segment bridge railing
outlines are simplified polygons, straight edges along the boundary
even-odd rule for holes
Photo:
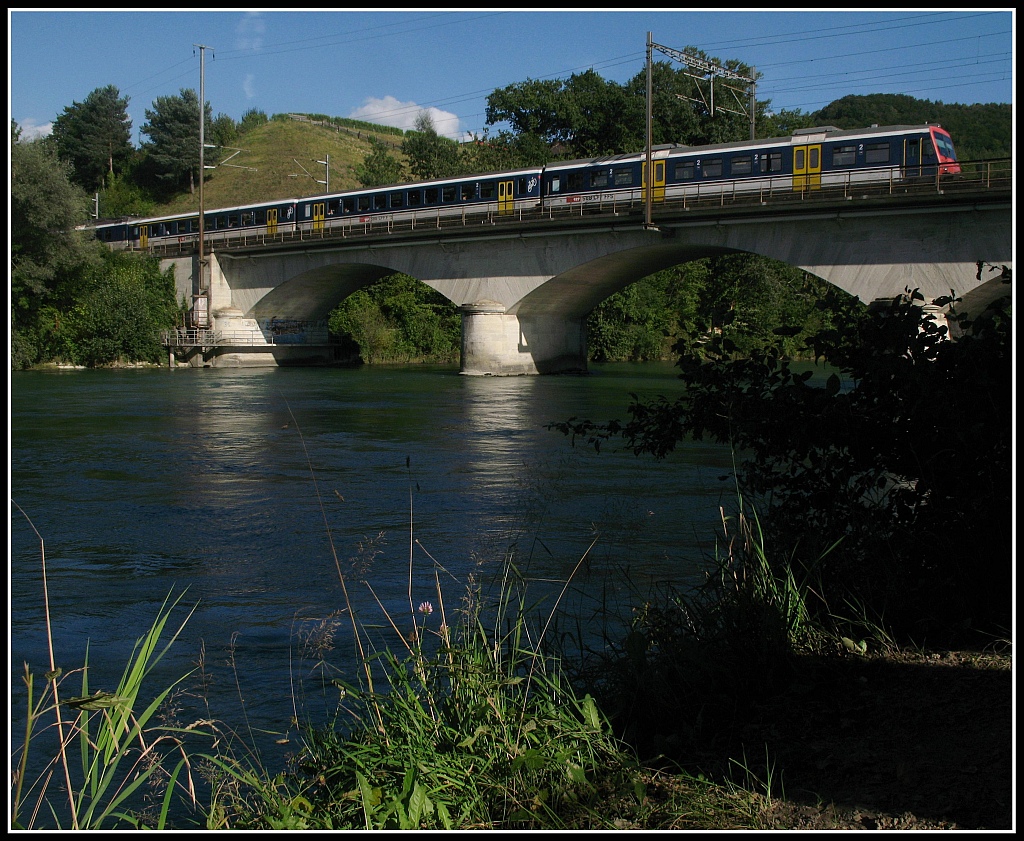
[[[1012,183],[1012,158],[961,163],[961,174],[917,176],[898,166],[808,176],[802,187],[794,188],[792,174],[760,177],[752,181],[710,181],[686,186],[668,185],[676,194],[652,202],[653,213],[732,207],[786,205],[793,203],[864,199],[898,195],[904,197],[1008,189]],[[517,207],[513,212],[481,211],[466,206],[458,214],[441,213],[439,209],[422,209],[412,214],[341,217],[298,223],[294,229],[270,234],[259,232],[240,232],[211,240],[211,244],[224,249],[379,236],[397,233],[553,221],[601,214],[611,217],[643,213],[646,200],[644,189],[639,188],[609,200],[601,197],[553,206],[525,208]],[[151,244],[149,251],[165,257],[195,250],[195,236],[178,243]]]

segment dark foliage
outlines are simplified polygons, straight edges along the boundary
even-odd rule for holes
[[[1005,298],[972,322],[954,316],[963,335],[955,341],[921,306],[920,294],[909,293],[884,310],[858,314],[853,308],[842,326],[812,335],[807,345],[838,369],[822,388],[809,384],[810,373],[795,373],[773,346],[734,360],[729,338],[717,338],[701,357],[686,355],[679,362],[687,392],[676,400],[633,401],[628,423],[597,424],[573,419],[554,427],[597,446],[619,435],[634,452],[666,457],[685,437],[731,443],[743,460],[736,478],[743,494],[757,505],[768,542],[793,553],[787,560],[809,570],[838,539],[840,543],[815,570],[822,575],[816,616],[821,620],[857,613],[884,624],[903,639],[949,643],[971,628],[991,635],[1008,633],[1011,613],[1012,411],[1011,316]]]
[[[936,121],[950,132],[956,146],[959,159],[963,161],[1010,157],[1012,152],[1013,105],[1008,103],[998,103],[963,105],[919,100],[904,94],[874,94],[863,96],[847,96],[833,102],[813,115],[815,125],[834,125],[841,128],[858,128],[869,125],[916,124]]]
[[[72,180],[84,189],[90,191],[106,186],[110,176],[121,173],[133,157],[134,151],[131,142],[131,121],[127,114],[128,96],[121,97],[116,86],[109,85],[91,92],[82,103],[74,102],[54,122],[52,135],[56,143],[60,158],[73,166]]]

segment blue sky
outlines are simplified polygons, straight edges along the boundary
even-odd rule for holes
[[[97,88],[112,84],[128,97],[135,144],[155,98],[200,86],[199,44],[205,44],[205,95],[215,115],[225,113],[237,120],[247,111],[322,113],[411,128],[419,112],[428,109],[439,132],[457,138],[486,128],[486,98],[494,89],[532,79],[563,79],[591,68],[608,80],[624,83],[645,69],[647,31],[655,43],[680,51],[692,45],[721,60],[736,59],[752,65],[763,75],[757,89],[758,99],[771,99],[773,107],[813,111],[848,94],[897,93],[948,103],[1013,102],[1015,12],[1005,9],[870,11],[620,11],[604,12],[482,9],[379,11],[89,11],[9,10],[10,113],[28,136],[47,133],[54,118]],[[655,59],[671,60],[656,49]]]

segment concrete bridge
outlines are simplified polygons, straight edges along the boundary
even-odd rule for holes
[[[979,275],[979,264],[1012,265],[1013,232],[1010,180],[997,184],[970,181],[956,189],[862,195],[792,194],[754,202],[717,198],[710,204],[668,202],[655,206],[651,227],[645,227],[643,205],[609,209],[581,207],[562,217],[546,213],[505,219],[483,217],[449,228],[403,226],[388,221],[297,235],[287,240],[252,239],[218,247],[209,253],[208,289],[199,289],[196,255],[167,256],[162,265],[174,264],[179,294],[208,298],[210,330],[184,332],[166,341],[170,352],[191,365],[254,366],[330,359],[326,322],[329,312],[350,293],[398,271],[423,281],[459,306],[462,318],[461,372],[473,375],[512,375],[579,372],[587,370],[586,317],[603,299],[651,273],[698,258],[741,252],[760,254],[802,268],[868,303],[917,288],[930,300],[953,292],[965,300],[959,309],[980,309],[988,299],[1009,292],[990,272]]]

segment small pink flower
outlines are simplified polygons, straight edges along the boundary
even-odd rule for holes
[[[428,601],[424,601],[419,605],[418,610],[421,614],[429,615],[433,612],[433,608],[432,604]]]

